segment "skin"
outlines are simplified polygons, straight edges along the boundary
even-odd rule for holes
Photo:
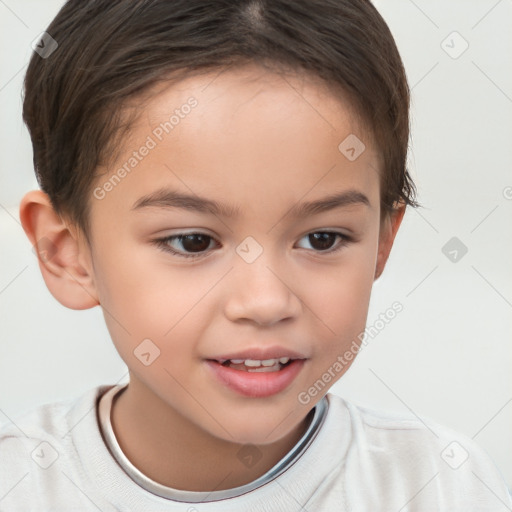
[[[113,404],[112,423],[121,447],[132,463],[153,480],[170,487],[195,491],[232,488],[249,482],[266,472],[289,451],[307,429],[312,408],[347,369],[348,365],[308,404],[300,404],[297,396],[312,386],[364,330],[373,282],[382,272],[404,213],[403,205],[385,217],[380,216],[379,155],[345,100],[314,77],[279,75],[251,64],[244,67],[191,77],[169,87],[162,87],[144,106],[143,114],[133,127],[118,160],[97,182],[101,187],[147,139],[154,129],[193,95],[199,104],[125,177],[101,199],[91,198],[91,248],[73,224],[55,213],[44,191],[29,191],[20,204],[20,216],[25,232],[33,245],[45,236],[55,247],[51,259],[39,258],[41,272],[52,295],[66,307],[79,310],[101,305],[113,343],[130,370],[130,385]],[[300,373],[284,391],[264,399],[241,396],[216,380],[207,369],[205,359],[251,347],[280,345],[308,357]],[[240,207],[239,217],[231,218],[173,208],[130,209],[140,197],[165,186]],[[366,194],[370,205],[355,204],[298,219],[285,215],[292,206],[350,189]],[[156,247],[152,240],[185,232],[202,232],[214,238],[201,249],[206,256],[185,259]],[[367,149],[352,163],[337,148],[349,134],[357,134]],[[250,265],[235,252],[238,245],[251,235],[264,251]],[[149,339],[160,349],[160,356],[146,367],[133,353],[144,339]],[[343,240],[335,236],[324,250],[306,235],[333,230],[352,237],[335,253]],[[246,444],[255,445],[262,458],[250,469],[242,464],[236,453]],[[185,254],[191,248],[173,240],[171,247]]]

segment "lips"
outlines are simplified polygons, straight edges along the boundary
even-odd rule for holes
[[[281,348],[267,349],[256,348],[252,350],[247,350],[233,354],[227,354],[206,360],[206,365],[212,372],[217,381],[238,394],[250,397],[265,397],[279,393],[289,386],[302,369],[307,358],[296,352]]]

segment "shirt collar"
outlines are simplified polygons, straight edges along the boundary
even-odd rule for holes
[[[111,420],[112,403],[118,393],[122,392],[129,384],[112,386],[100,399],[98,413],[99,425],[108,448],[115,459],[127,475],[141,487],[158,496],[176,501],[196,503],[206,501],[217,501],[242,495],[259,487],[276,478],[290,467],[304,453],[315,437],[325,419],[328,409],[328,399],[324,396],[312,410],[313,416],[306,431],[296,444],[279,462],[258,478],[244,485],[229,489],[203,492],[181,490],[168,487],[156,482],[145,475],[132,464],[121,449],[113,431]]]

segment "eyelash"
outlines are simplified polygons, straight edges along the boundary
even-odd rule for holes
[[[207,252],[195,253],[183,253],[176,251],[169,246],[169,241],[189,235],[199,235],[207,237],[212,240],[216,240],[213,237],[204,233],[196,232],[189,233],[183,233],[153,240],[154,244],[164,251],[183,258],[199,258],[204,257]],[[322,251],[313,251],[320,254],[330,254],[335,253],[342,249],[352,241],[350,237],[342,233],[333,231],[316,231],[305,234],[302,238],[307,237],[308,235],[321,233],[326,234],[337,235],[342,241],[333,249],[329,249]]]

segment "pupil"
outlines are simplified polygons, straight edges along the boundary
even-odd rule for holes
[[[332,233],[316,233],[309,235],[310,239],[310,243],[312,242],[312,238],[318,242],[319,240],[320,242],[320,247],[316,247],[319,249],[324,250],[329,249],[332,245],[333,240],[336,235]],[[315,247],[314,243],[312,243],[312,246]]]
[[[183,246],[187,251],[192,252],[195,250],[198,251],[203,251],[207,249],[209,244],[210,243],[206,240],[210,237],[204,235],[198,234],[188,234],[190,235],[185,235],[181,237]],[[200,239],[199,243],[197,243],[197,239]]]

